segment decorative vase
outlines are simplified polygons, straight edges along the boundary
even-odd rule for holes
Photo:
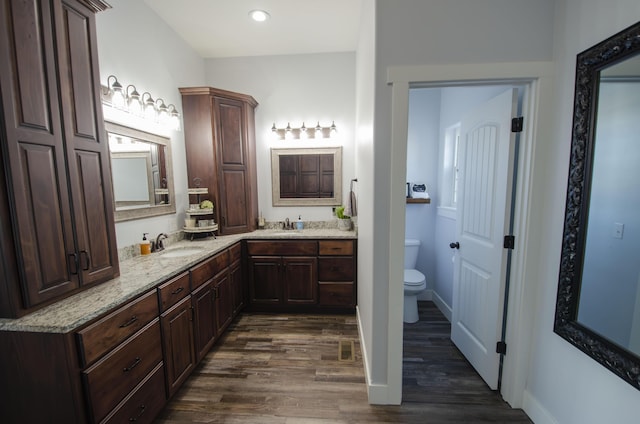
[[[351,230],[351,220],[350,218],[346,218],[344,219],[337,219],[338,223],[338,230],[344,231],[348,231]]]

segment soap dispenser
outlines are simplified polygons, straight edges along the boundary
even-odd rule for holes
[[[143,238],[140,244],[140,254],[143,255],[147,255],[151,253],[151,244],[149,240],[145,237],[149,234],[147,233],[143,233]]]
[[[299,215],[299,218],[297,222],[296,223],[296,229],[298,230],[302,230],[303,228],[303,223],[301,219],[301,215]]]

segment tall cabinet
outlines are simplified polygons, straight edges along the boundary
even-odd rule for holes
[[[256,230],[258,213],[254,111],[257,103],[252,96],[208,87],[181,88],[189,188],[207,187],[215,208],[215,214],[220,234],[235,234]]]
[[[0,119],[0,155],[3,167],[0,177],[0,254],[5,259],[1,262],[0,303],[0,317],[17,317],[90,285],[110,279],[119,274],[113,212],[112,188],[108,150],[99,93],[99,76],[94,13],[109,6],[100,0],[6,0],[0,7],[0,90],[2,115]]]

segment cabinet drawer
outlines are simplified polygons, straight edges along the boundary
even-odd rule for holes
[[[195,289],[228,267],[229,263],[229,258],[228,251],[226,250],[206,260],[195,266],[191,270],[191,275],[192,289]]]
[[[189,273],[186,272],[164,283],[158,287],[158,293],[161,312],[168,309],[190,293],[189,281]]]
[[[104,422],[106,424],[116,424],[129,422],[144,423],[152,423],[157,415],[162,409],[166,402],[166,394],[164,384],[164,368],[161,362],[116,408]]]
[[[353,283],[319,283],[319,306],[354,306],[354,302]]]
[[[158,309],[158,301],[154,290],[143,296],[127,304],[77,333],[77,337],[80,354],[81,363],[85,366],[92,363],[108,351],[143,327],[159,314]]]
[[[352,257],[320,257],[318,260],[318,267],[319,271],[318,276],[319,281],[354,281],[354,262]]]
[[[290,256],[301,255],[305,256],[312,255],[317,255],[317,241],[275,241],[271,240],[267,241],[257,241],[247,241],[247,248],[249,255],[286,255]]]
[[[238,243],[234,245],[229,249],[229,263],[232,264],[237,261],[241,259],[241,243]]]
[[[95,421],[100,421],[152,370],[162,361],[161,337],[159,320],[156,319],[83,373],[87,393]]]
[[[346,255],[348,256],[353,255],[353,248],[354,244],[352,240],[323,240],[319,242],[319,255]]]

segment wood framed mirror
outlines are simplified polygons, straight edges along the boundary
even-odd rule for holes
[[[115,221],[117,222],[175,213],[175,195],[173,182],[170,139],[160,136],[110,122],[105,122],[109,142],[115,210]]]
[[[640,234],[640,191],[637,186],[640,179],[640,145],[638,136],[640,127],[640,22],[578,54],[577,59],[574,110],[569,175],[554,330],[559,335],[640,391]]]
[[[333,206],[342,204],[342,147],[329,147],[325,148],[271,148],[272,194],[273,206]]]

